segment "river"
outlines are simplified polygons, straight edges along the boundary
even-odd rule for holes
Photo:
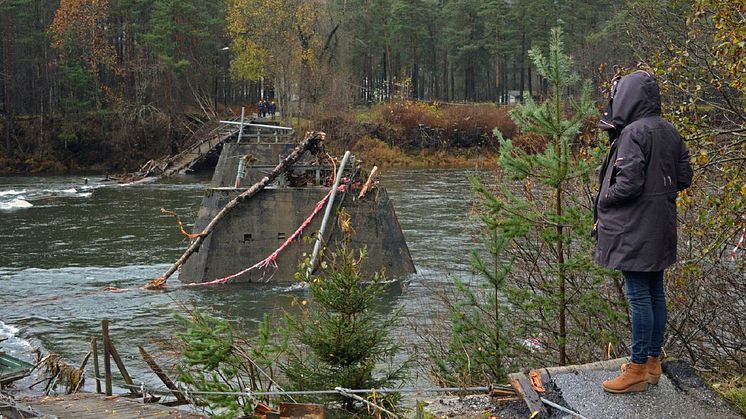
[[[6,352],[29,359],[31,346],[62,355],[73,364],[77,364],[88,350],[91,335],[100,335],[100,320],[110,319],[112,338],[135,380],[156,383],[137,353],[137,344],[148,347],[171,336],[178,325],[173,315],[193,306],[248,327],[259,321],[265,312],[275,313],[289,307],[294,298],[305,295],[306,291],[296,286],[274,284],[260,285],[252,284],[197,288],[182,287],[173,277],[166,292],[138,290],[118,293],[103,290],[107,287],[135,288],[162,274],[186,247],[173,217],[161,214],[160,207],[176,211],[188,225],[193,221],[205,189],[209,186],[209,173],[174,177],[164,182],[126,186],[107,184],[94,177],[86,184],[83,177],[18,177],[0,178],[0,217],[4,226],[0,232],[0,339],[10,338],[1,344]],[[468,176],[485,173],[472,170],[405,170],[383,173],[382,180],[392,199],[418,272],[402,280],[403,291],[388,295],[389,306],[401,308],[408,321],[402,323],[396,334],[406,341],[414,335],[408,328],[417,317],[427,318],[429,310],[439,305],[435,290],[452,282],[451,275],[469,276],[469,251],[479,247],[477,236],[479,221],[472,215],[473,197]]]

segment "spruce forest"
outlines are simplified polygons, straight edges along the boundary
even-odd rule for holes
[[[63,171],[78,167],[102,166],[109,170],[125,170],[164,151],[171,139],[178,142],[192,129],[193,117],[207,118],[255,104],[262,96],[274,98],[286,116],[316,117],[321,113],[345,113],[350,106],[405,99],[445,102],[509,102],[528,94],[546,94],[547,82],[537,73],[527,53],[534,46],[546,46],[550,28],[560,22],[565,31],[567,45],[583,75],[598,82],[614,74],[614,64],[635,62],[634,52],[617,33],[623,31],[628,10],[611,1],[467,1],[247,0],[211,1],[67,0],[61,1],[3,0],[0,4],[0,122],[2,126],[4,171]],[[651,8],[643,2],[633,7]],[[599,73],[601,63],[608,67]]]

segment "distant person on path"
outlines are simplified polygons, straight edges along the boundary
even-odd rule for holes
[[[275,118],[276,109],[276,105],[274,100],[272,100],[269,105],[269,109],[270,117],[271,117],[273,121]]]
[[[647,72],[638,71],[613,82],[608,109],[601,119],[602,128],[608,131],[612,142],[599,174],[599,189],[594,208],[596,244],[595,259],[601,266],[622,271],[625,281],[625,293],[631,309],[632,331],[631,362],[623,365],[621,375],[602,384],[604,390],[613,394],[647,390],[648,383],[657,385],[661,372],[660,356],[667,316],[664,288],[664,270],[676,262],[677,240],[676,196],[678,192],[690,186],[693,174],[688,150],[675,127],[660,117],[661,108],[659,88],[655,79]]]
[[[260,100],[257,105],[258,111],[258,115],[260,118],[264,118],[266,113],[266,103],[264,100]]]

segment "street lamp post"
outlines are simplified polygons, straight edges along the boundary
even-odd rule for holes
[[[218,61],[220,56],[220,52],[231,50],[229,46],[227,46],[216,50],[214,60],[214,87],[213,106],[216,113],[217,113],[218,97]],[[224,73],[223,78],[224,103],[226,101],[225,92],[226,76]]]

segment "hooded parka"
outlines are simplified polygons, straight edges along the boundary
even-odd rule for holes
[[[678,191],[686,189],[691,183],[693,174],[688,151],[677,130],[660,116],[660,95],[656,80],[646,72],[640,71],[621,78],[613,87],[609,108],[601,124],[611,131],[611,138],[615,138],[601,168],[599,179],[600,186],[595,209],[597,242],[594,257],[600,265],[613,269],[644,272],[661,271],[676,262],[677,238],[676,199]]]

